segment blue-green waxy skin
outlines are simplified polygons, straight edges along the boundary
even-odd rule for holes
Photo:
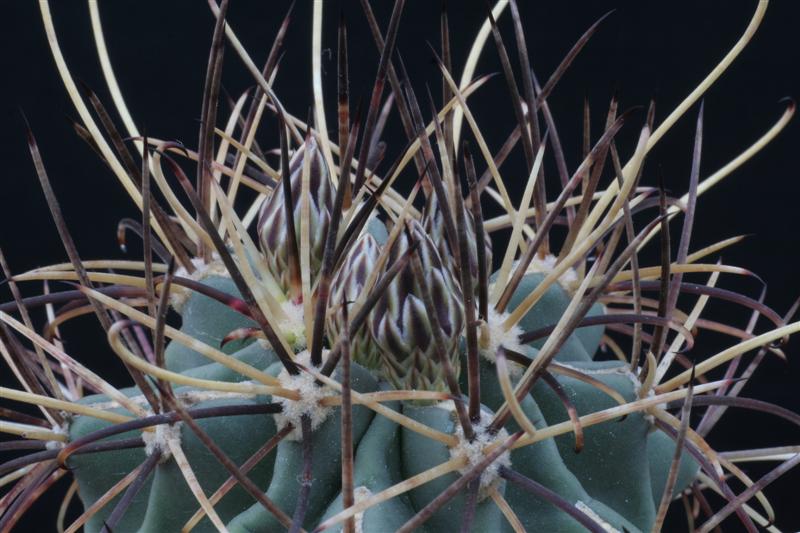
[[[167,461],[157,467],[115,531],[132,532],[179,531],[199,506],[174,461]],[[340,487],[340,415],[337,407],[314,433],[314,482],[308,514],[310,525],[323,512]],[[272,415],[249,415],[198,419],[198,423],[235,463],[242,464],[277,432]],[[115,483],[142,463],[146,457],[142,448],[73,456],[70,460],[79,484],[81,498],[87,507],[101,496]],[[302,468],[302,443],[284,440],[278,447],[277,453],[269,454],[247,475],[291,516],[298,493],[298,473]],[[222,520],[229,523],[229,531],[284,531],[284,527],[238,486],[214,506]],[[211,495],[230,475],[205,447],[189,428],[181,426],[182,447],[204,491]],[[107,426],[106,422],[83,416],[75,419],[70,428],[71,441]],[[373,392],[378,383],[368,371],[357,365],[352,366],[352,387],[359,392]],[[353,408],[354,436],[356,444],[368,427],[373,413],[360,405]],[[186,372],[207,379],[225,379],[230,371],[216,362]],[[242,360],[273,360],[275,355],[254,343],[233,355]],[[99,532],[119,497],[110,503],[87,524],[86,532]],[[241,398],[201,402],[194,407],[210,407],[218,405],[268,402],[270,397],[260,397],[250,400]],[[201,532],[217,530],[205,517],[194,530]],[[277,363],[266,370],[267,374],[276,375],[282,367]],[[85,402],[106,401],[105,396],[86,397]],[[139,436],[139,432],[130,432],[114,439]],[[175,393],[187,392],[188,388],[176,388]],[[130,395],[138,394],[137,389],[128,389]]]
[[[511,451],[511,468],[552,490],[573,505],[581,502],[618,531],[638,532],[650,530],[676,447],[670,437],[653,429],[641,414],[632,414],[621,420],[586,427],[584,449],[576,454],[572,432]],[[353,408],[354,484],[376,494],[408,478],[451,459],[448,446],[414,432],[358,404]],[[141,533],[178,531],[199,507],[173,459],[158,465],[114,531]],[[313,478],[304,527],[309,530],[341,510],[341,418],[339,408],[333,408],[327,419],[312,433]],[[303,462],[302,442],[285,439],[247,474],[289,517],[295,514]],[[78,482],[80,496],[87,507],[147,458],[142,447],[125,450],[71,456],[69,461]],[[277,432],[273,415],[245,415],[196,421],[236,464],[243,463]],[[618,362],[593,362],[604,330],[598,326],[576,330],[558,354],[557,359],[593,376],[630,400],[635,399],[636,382]],[[365,533],[389,533],[397,530],[459,477],[453,472],[366,510],[359,518]],[[500,481],[497,487],[528,532],[579,533],[585,529],[569,515],[512,483]],[[252,325],[250,320],[202,295],[192,294],[183,309],[182,331],[215,347],[231,330]],[[238,486],[214,507],[232,533],[268,533],[285,531],[286,527]],[[189,428],[180,426],[182,447],[206,495],[211,494],[230,476]],[[168,367],[193,378],[238,382],[247,378],[173,342],[167,347]],[[563,402],[541,379],[520,405],[537,429],[569,419]],[[599,389],[578,379],[555,375],[579,415],[615,406],[615,400]],[[526,331],[557,323],[569,303],[570,296],[556,283],[519,324]],[[457,422],[452,412],[426,403],[388,402],[386,406],[444,433],[454,434]],[[273,351],[256,342],[229,344],[224,349],[238,359],[275,377],[282,368]],[[424,533],[450,532],[461,527],[465,498],[463,491],[440,509],[417,531]],[[486,498],[476,506],[472,531],[512,532],[511,526],[494,503]],[[488,411],[497,410],[504,402],[494,364],[481,359],[481,402]],[[366,369],[354,363],[351,378],[353,390],[364,393],[390,388]],[[80,415],[69,425],[71,441],[107,426],[107,422]],[[698,464],[684,452],[673,496],[679,494],[697,476]],[[535,288],[544,276],[528,273],[512,299],[510,310]],[[121,496],[116,497],[87,522],[86,532],[97,533]],[[191,407],[270,402],[271,397],[212,399]],[[203,282],[231,294],[238,294],[229,279],[210,277]],[[196,532],[216,531],[207,516],[195,527]],[[527,357],[536,358],[541,341],[528,348]],[[513,418],[505,426],[510,434],[520,429]],[[84,398],[85,403],[108,401],[104,396]],[[595,304],[588,314],[601,315],[605,309]],[[135,431],[111,439],[135,437],[142,433]],[[136,388],[122,391],[131,396],[141,395]],[[178,394],[189,390],[184,387],[175,389]],[[460,378],[466,391],[466,376]],[[341,523],[330,530],[341,531]]]
[[[382,416],[375,416],[358,446],[354,459],[354,488],[364,487],[373,495],[389,488],[402,480],[400,450],[400,426],[391,420]],[[362,517],[362,531],[374,533],[393,533],[416,514],[406,493],[365,510]],[[343,509],[341,493],[329,506],[320,523],[332,517]],[[400,402],[386,402],[385,407],[400,411]],[[343,531],[340,524],[331,528],[331,532]],[[423,526],[416,531],[420,533],[429,531]],[[384,383],[381,389],[389,389],[388,384]]]
[[[385,225],[376,217],[370,217],[367,222],[364,230],[369,233],[376,241],[381,247],[388,241],[388,232]]]
[[[86,507],[97,500],[112,486],[141,464],[147,458],[142,447],[101,453],[72,455],[67,464],[72,470],[78,485],[78,493]],[[147,507],[151,482],[149,480],[134,499],[129,512],[124,515],[118,526],[119,531],[136,531]],[[108,426],[108,422],[85,416],[80,416],[73,419],[70,425],[70,440],[75,439]],[[85,532],[98,532],[103,527],[103,523],[122,495],[115,498],[88,521],[85,526]],[[131,431],[110,438],[106,441],[111,441],[137,437],[142,434],[138,431]],[[86,397],[80,403],[90,403],[98,401],[107,401],[107,397],[100,395]],[[137,389],[129,388],[121,391],[130,397],[139,393]],[[113,409],[114,412],[131,416],[126,409]]]
[[[158,465],[115,530],[122,532],[178,531],[199,507],[174,461],[170,460]],[[87,508],[118,481],[141,464],[147,458],[142,447],[133,449],[71,456],[68,462],[79,484],[79,495]],[[235,463],[241,464],[276,432],[273,417],[260,415],[238,416],[201,419],[196,421]],[[216,460],[188,427],[181,426],[181,446],[206,494],[213,493],[230,475]],[[237,486],[215,507],[222,519],[231,518],[248,507],[253,499]],[[75,419],[70,426],[70,439],[74,440],[110,424],[83,415]],[[200,402],[194,406],[200,408],[234,404],[255,404],[270,401],[265,396],[251,399],[238,398]],[[107,505],[86,524],[85,532],[99,531],[121,495]],[[268,480],[272,470],[273,457],[267,457],[249,473],[253,480]],[[217,530],[205,518],[195,529],[200,532]],[[141,432],[135,431],[116,436],[109,440],[139,436]],[[84,403],[107,400],[103,395],[85,398]],[[187,392],[187,388],[176,388],[176,394]],[[128,395],[134,395],[139,391],[127,389]],[[127,411],[118,408],[117,412],[130,415]]]
[[[604,326],[596,326],[580,327],[575,330],[574,334],[580,341],[589,356],[593,358],[601,342],[604,331]],[[605,308],[601,303],[596,303],[590,307],[586,317],[593,317],[605,315]]]
[[[227,367],[217,363],[211,362],[180,372],[183,374],[190,377],[202,379],[223,381],[228,382],[238,382],[247,380],[247,377]],[[253,342],[233,354],[238,360],[260,369],[267,368],[277,360],[275,353],[270,349],[263,347],[260,342]]]
[[[553,283],[544,293],[538,302],[523,316],[518,325],[525,333],[549,326],[555,325],[566,310],[571,300],[570,295],[557,283]],[[570,335],[556,356],[556,360],[561,362],[574,361],[590,361],[593,351],[588,351],[586,347],[596,338],[599,345],[599,337],[596,329],[579,336],[577,332]],[[529,273],[524,275],[509,301],[507,310],[513,310],[544,280],[545,275],[538,273]],[[539,348],[546,342],[546,338],[531,343],[535,348]],[[492,278],[496,277],[496,273]]]
[[[574,453],[574,435],[568,434],[555,438],[561,455],[569,469],[576,475],[587,492],[596,499],[615,509],[642,530],[648,530],[655,518],[655,505],[653,500],[647,444],[650,425],[641,413],[633,413],[623,419],[595,425],[584,429],[584,447],[580,453]],[[567,376],[555,377],[580,416],[618,405],[613,398],[595,386]],[[628,401],[637,400],[634,376],[627,372],[627,367],[618,362],[592,362],[588,363],[574,363],[575,367],[616,390]],[[551,388],[543,382],[538,382],[534,387],[532,394],[549,424],[558,423],[568,419],[565,408]]]
[[[169,460],[158,466],[153,478],[147,510],[141,526],[140,532],[179,531],[199,507],[194,495],[189,491],[185,479],[175,461]],[[215,441],[235,464],[242,464],[276,433],[273,417],[261,415],[248,416],[218,417],[197,420],[197,424]],[[204,492],[209,496],[231,475],[207,449],[191,429],[183,425],[181,429],[181,446]],[[228,521],[245,509],[253,499],[238,485],[214,506],[223,522]],[[247,475],[255,481],[268,479],[273,469],[274,455],[268,455]],[[238,398],[201,403],[199,407],[266,402],[269,398],[261,398],[257,400],[245,400]],[[207,517],[194,530],[212,532],[217,530]]]
[[[173,460],[158,465],[115,530],[123,532],[178,531],[199,506]],[[79,485],[79,495],[87,507],[105,493],[108,489],[143,462],[147,456],[142,448],[72,456],[69,461]],[[197,422],[234,462],[242,463],[276,432],[272,416],[249,415],[221,418],[201,419]],[[182,331],[212,346],[218,347],[221,340],[233,329],[254,324],[249,319],[203,295],[193,293],[187,300],[182,317]],[[245,377],[173,341],[167,346],[166,354],[171,356],[172,369],[183,368],[186,376],[224,381],[243,381]],[[188,460],[208,495],[230,476],[189,429],[183,425],[181,429],[181,441]],[[257,368],[267,368],[276,358],[272,351],[255,342],[243,347],[241,342],[233,342],[224,348],[235,357]],[[251,505],[253,499],[237,486],[216,507],[223,520],[230,519]],[[70,441],[109,425],[109,423],[85,416],[75,417],[70,426]],[[87,532],[99,531],[121,495],[90,519],[85,528]],[[272,454],[252,470],[250,476],[266,485],[270,478],[274,459]],[[252,399],[231,399],[202,402],[191,407],[209,407],[228,404],[264,403],[271,400],[265,396]],[[231,294],[238,294],[229,279],[211,276],[202,282]],[[206,517],[194,530],[201,532],[216,530]],[[84,399],[83,404],[107,400],[105,396],[91,396]],[[139,431],[113,437],[109,440],[141,436]],[[123,389],[130,397],[140,394],[137,388]],[[187,388],[175,388],[176,393],[186,392]],[[116,409],[120,413],[131,415],[125,409]],[[231,351],[238,345],[239,351]]]
[[[313,433],[312,441],[313,455],[312,470],[313,478],[304,527],[312,527],[341,488],[341,414],[337,407]],[[265,494],[288,515],[292,517],[300,490],[300,477],[303,470],[302,442],[298,441],[283,440],[276,449],[274,473]],[[231,533],[266,533],[285,529],[274,516],[257,502],[229,523],[228,528]],[[351,378],[351,387],[358,392],[365,393],[377,390],[377,381],[365,368],[353,364]],[[373,418],[373,412],[362,406],[354,406],[352,416],[354,445],[360,441]],[[273,366],[273,371],[277,371],[278,366]]]
[[[232,341],[220,347],[225,336],[236,329],[257,326],[254,322],[226,305],[201,294],[191,293],[181,311],[182,322],[181,331],[202,342],[220,349],[227,354],[235,353],[245,345],[247,341]],[[177,342],[171,342],[165,350],[166,365],[169,370],[180,372],[209,363],[208,359],[201,354]],[[219,276],[209,276],[202,281],[203,284],[240,298],[240,294],[231,278]]]
[[[602,518],[621,531],[649,530],[662,494],[676,445],[667,435],[653,430],[642,414],[633,414],[620,421],[613,421],[586,428],[584,448],[579,454],[574,452],[574,437],[571,433],[516,450],[512,454],[512,464],[516,470],[552,489],[571,502],[583,501]],[[513,486],[508,486],[506,498],[528,530],[555,531],[583,531],[582,527],[566,515]],[[629,401],[636,398],[634,377],[626,372],[619,362],[597,362],[586,360],[569,339],[558,355],[557,360],[590,374],[623,395]],[[548,386],[539,381],[521,406],[537,428],[568,420],[564,405]],[[569,302],[569,295],[555,284],[519,324],[524,331],[557,323]],[[558,380],[580,415],[614,406],[617,402],[594,386],[571,378],[558,376]],[[496,410],[503,402],[493,365],[482,361],[481,400],[486,405]],[[589,360],[596,355],[603,333],[602,325],[577,329],[571,337],[578,340]],[[673,496],[689,486],[700,466],[684,452]],[[507,308],[512,309],[540,283],[544,276],[540,274],[526,274]],[[594,304],[586,316],[597,316],[605,313],[602,305]],[[533,347],[527,355],[533,359],[538,353]],[[518,428],[512,420],[508,427],[510,431]]]
[[[424,471],[437,466],[451,459],[449,448],[444,444],[409,430],[403,429],[400,442],[403,477],[407,479]],[[405,403],[404,414],[415,420],[444,433],[453,435],[457,422],[453,412],[437,406],[421,406]],[[425,523],[428,530],[437,532],[458,530],[463,519],[465,502],[464,491],[448,502]],[[451,473],[428,482],[410,491],[409,495],[413,506],[417,511],[422,509],[458,479],[458,474]],[[472,525],[472,531],[500,531],[505,520],[500,510],[491,499],[487,498],[477,504]],[[498,491],[503,494],[506,485],[502,481],[498,486]]]
[[[602,518],[620,531],[624,529],[633,532],[639,530],[617,512],[600,503],[589,495],[573,472],[569,469],[562,458],[554,439],[546,439],[532,445],[513,450],[511,454],[511,464],[515,470],[552,490],[571,503],[583,502]],[[512,483],[506,486],[506,499],[525,527],[526,531],[544,531],[556,533],[582,533],[586,529],[567,514]],[[498,409],[505,399],[496,378],[496,367],[483,360],[481,364],[482,401],[491,408]],[[537,429],[547,425],[541,410],[530,394],[521,403],[523,411]],[[519,427],[512,419],[506,426],[510,432],[518,431]],[[511,525],[504,523],[504,531],[511,532]]]

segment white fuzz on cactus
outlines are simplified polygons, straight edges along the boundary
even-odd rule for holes
[[[278,320],[278,326],[281,332],[286,336],[287,340],[295,351],[300,352],[306,349],[308,345],[306,327],[303,316],[303,307],[288,300],[281,303],[281,307],[284,317]],[[269,348],[269,343],[263,339],[258,340],[265,348]]]
[[[160,453],[159,462],[167,462],[171,457],[172,453],[170,449],[170,445],[168,441],[172,441],[173,445],[180,446],[181,440],[181,423],[168,425],[164,424],[156,426],[152,431],[142,431],[142,439],[145,445],[144,450],[146,455],[150,456],[154,453]]]
[[[550,253],[544,256],[535,255],[527,269],[527,272],[534,273],[550,274],[556,267],[558,258]],[[571,289],[575,283],[579,281],[577,273],[573,268],[568,268],[564,273],[559,276],[558,280],[561,285],[567,289]]]
[[[450,448],[451,457],[465,460],[466,464],[459,471],[463,474],[467,473],[482,461],[493,446],[498,446],[507,440],[509,436],[508,432],[503,428],[494,434],[490,429],[492,418],[492,413],[482,410],[480,414],[480,419],[472,423],[475,433],[474,439],[467,439],[464,435],[462,427],[455,425],[455,435],[458,440],[458,444]],[[509,452],[504,452],[487,468],[483,472],[480,479],[478,498],[482,500],[488,497],[489,490],[497,487],[501,480],[499,473],[499,467],[511,467],[511,457]],[[450,412],[455,416],[455,409],[452,401],[439,403],[437,406]]]
[[[332,413],[332,408],[321,404],[322,399],[334,395],[329,389],[316,383],[316,379],[311,373],[301,372],[292,376],[285,368],[278,374],[277,378],[282,387],[288,390],[297,391],[299,399],[280,398],[276,400],[282,406],[282,410],[274,415],[277,427],[281,429],[290,424],[295,428],[287,435],[287,439],[296,441],[301,439],[301,421],[304,416],[309,418],[312,431],[317,429],[328,417]],[[295,362],[314,368],[310,361],[310,354],[307,350],[295,355]]]
[[[519,338],[523,331],[517,324],[506,330],[505,322],[508,318],[509,313],[499,313],[494,309],[490,309],[488,317],[479,329],[478,340],[481,356],[491,362],[495,362],[498,351],[501,347],[518,353],[527,354],[529,348],[520,342]],[[512,362],[509,366],[512,375],[517,376],[525,369],[520,365]]]
[[[210,263],[200,258],[194,258],[190,261],[195,271],[189,273],[185,267],[181,266],[176,269],[174,275],[178,277],[187,278],[196,281],[201,282],[212,276],[229,277],[227,270],[220,260],[219,255],[215,253]],[[182,312],[187,301],[191,295],[192,291],[184,287],[177,285],[170,293],[170,304],[178,313]]]

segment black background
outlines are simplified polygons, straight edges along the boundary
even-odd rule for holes
[[[585,95],[592,105],[593,140],[600,134],[610,96],[617,90],[623,107],[644,106],[655,97],[657,125],[712,68],[740,36],[757,4],[752,0],[658,2],[612,1],[520,2],[533,66],[539,77],[546,79],[582,32],[607,11],[614,10],[549,98],[571,170],[580,162],[581,105]],[[77,117],[58,76],[47,45],[36,1],[7,3],[0,40],[2,77],[0,105],[0,244],[16,272],[66,259],[49,215],[25,145],[20,109],[24,110],[38,140],[49,173],[82,258],[138,257],[135,245],[126,257],[116,246],[116,221],[136,211],[111,173],[73,132],[69,121]],[[122,90],[138,126],[152,135],[196,145],[202,91],[213,19],[204,1],[189,2],[102,2],[101,9],[110,54]],[[798,264],[797,154],[800,130],[793,123],[767,148],[699,201],[692,249],[735,235],[753,234],[740,245],[723,253],[723,261],[756,271],[769,285],[766,302],[782,315],[799,293]],[[782,96],[800,96],[796,27],[800,19],[800,3],[774,0],[755,39],[705,97],[705,131],[701,178],[709,175],[743,150],[774,123],[783,112]],[[357,1],[329,1],[323,47],[332,51],[323,57],[329,128],[335,129],[336,22],[341,4],[349,23],[353,103],[359,96],[367,100],[379,58]],[[398,43],[424,109],[428,111],[425,83],[439,99],[441,81],[427,42],[438,48],[439,3],[415,0],[404,11]],[[289,111],[304,119],[311,99],[310,0],[298,1],[275,90]],[[53,13],[62,49],[74,75],[89,84],[111,106],[94,50],[88,12],[84,2],[54,2]],[[696,105],[650,154],[643,184],[654,186],[660,173],[671,191],[680,196],[687,188]],[[800,431],[782,421],[730,410],[711,441],[719,450],[797,443]],[[262,65],[289,2],[233,2],[228,19],[258,64]],[[800,412],[798,342],[787,346],[788,363],[768,359],[744,393]],[[515,123],[503,77],[498,75],[469,101],[492,149],[496,150]],[[120,372],[97,327],[85,321],[65,330],[69,352],[109,374]],[[468,48],[486,13],[483,1],[450,2],[450,16],[455,70],[460,73]],[[767,492],[778,511],[777,526],[787,531],[800,530],[800,514],[794,506],[800,474],[794,471],[772,485]],[[227,51],[223,85],[235,97],[254,84],[231,49]],[[50,529],[55,520],[51,496],[20,526]],[[745,310],[711,303],[709,315],[743,327],[749,316]],[[501,170],[517,200],[525,178],[519,156]],[[623,157],[631,153],[643,116],[640,111],[618,137]],[[761,286],[755,281],[724,276],[721,285],[757,297]],[[406,144],[397,120],[392,119],[386,137],[391,157]],[[501,71],[491,38],[477,70],[478,74]],[[699,358],[727,345],[713,334],[701,337],[694,352]],[[274,119],[268,117],[258,137],[263,147],[275,146]],[[392,2],[379,1],[373,6],[385,29]],[[499,22],[516,64],[508,13]],[[682,531],[685,522],[672,520],[669,527]],[[741,527],[729,520],[725,531]],[[644,254],[652,265],[656,255]],[[767,469],[753,468],[754,476]]]

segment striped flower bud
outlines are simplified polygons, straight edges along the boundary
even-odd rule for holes
[[[457,256],[459,243],[449,243],[443,214],[436,194],[430,194],[427,200],[422,219],[422,224],[425,231],[435,244],[441,258],[443,262],[450,271],[454,279],[460,284],[460,270]],[[476,293],[479,287],[478,278],[478,262],[474,219],[469,210],[465,208],[465,219],[467,223],[466,234],[469,252],[468,257],[470,274],[472,278],[472,286]],[[492,272],[492,246],[490,236],[485,232],[484,241],[486,257],[486,272]],[[457,234],[458,230],[457,221],[454,213],[454,222]]]
[[[342,306],[343,302],[355,302],[363,291],[368,278],[373,270],[380,253],[379,245],[370,233],[365,233],[360,236],[346,256],[340,268],[332,279],[329,301],[329,310],[326,321],[328,337],[332,344],[336,343],[343,332],[345,326]],[[380,353],[373,339],[368,325],[364,324],[350,340],[352,357],[355,362],[361,365],[374,370],[380,368]]]
[[[432,334],[433,330],[425,305],[421,288],[414,274],[413,265],[409,262],[398,274],[377,303],[370,317],[371,330],[375,341],[381,351],[384,376],[396,387],[401,389],[442,390],[446,388],[443,371],[440,364]],[[436,316],[445,342],[445,354],[456,373],[459,367],[457,348],[464,323],[461,292],[448,269],[444,266],[434,243],[427,235],[420,223],[412,222],[412,239],[419,244],[416,252],[420,259],[426,284],[435,307]],[[390,268],[409,248],[409,240],[404,232],[399,237],[391,251],[386,268]]]
[[[292,155],[289,165],[294,224],[298,251],[300,247],[302,233],[305,229],[302,214],[302,188],[304,161],[307,152],[309,159],[309,218],[310,268],[312,285],[321,267],[325,238],[329,224],[334,201],[334,189],[327,166],[315,140],[312,136]],[[282,180],[275,188],[270,196],[264,203],[259,214],[258,231],[261,247],[267,261],[268,268],[285,292],[289,294],[291,273],[289,268],[290,244],[286,221],[285,197]]]

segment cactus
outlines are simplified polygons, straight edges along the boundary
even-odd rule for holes
[[[516,80],[495,19],[509,3],[501,0],[487,20],[510,92],[529,178],[520,200],[512,200],[467,102],[481,82],[469,61],[459,86],[453,81],[448,55],[437,61],[445,88],[441,108],[425,113],[395,52],[404,2],[398,0],[380,47],[381,59],[369,108],[350,117],[347,88],[347,34],[343,19],[339,29],[338,139],[327,132],[322,84],[314,83],[314,123],[305,125],[285,108],[270,84],[288,22],[288,15],[262,73],[251,67],[258,89],[234,109],[243,127],[214,133],[227,4],[211,4],[216,18],[198,151],[117,130],[100,100],[89,88],[70,96],[93,106],[103,131],[88,113],[83,130],[143,210],[140,233],[146,245],[142,261],[82,263],[61,217],[36,140],[28,130],[30,152],[71,262],[15,275],[0,257],[14,299],[0,305],[0,350],[21,388],[2,388],[1,432],[18,436],[0,448],[7,457],[0,470],[6,490],[0,501],[0,530],[9,531],[45,490],[66,474],[75,480],[64,501],[78,495],[84,508],[68,531],[163,532],[390,531],[660,531],[673,501],[705,505],[704,532],[733,514],[749,531],[774,519],[760,491],[775,475],[754,481],[704,440],[726,408],[754,408],[797,422],[797,414],[737,395],[754,367],[740,371],[738,356],[758,348],[758,359],[781,353],[780,342],[799,329],[758,300],[715,287],[719,275],[743,270],[702,260],[731,242],[689,254],[692,221],[698,194],[703,118],[698,111],[688,195],[676,203],[662,192],[640,186],[647,153],[672,124],[655,127],[650,113],[627,162],[621,165],[614,136],[635,120],[611,102],[605,131],[557,195],[544,190],[544,156],[559,147],[545,98],[574,55],[570,55],[543,89],[536,84],[524,53],[521,78]],[[57,329],[77,311],[96,314],[113,352],[132,376],[129,388],[117,388],[64,351]],[[715,328],[734,337],[733,346],[715,355],[690,352],[706,299],[732,301],[770,319],[775,327],[759,336],[724,323]],[[381,108],[400,114],[410,142],[391,164],[383,164]],[[678,246],[656,266],[639,266],[637,253],[656,237],[667,243],[668,222],[685,214]],[[280,164],[274,169],[252,139],[262,113],[274,113],[278,123]],[[69,281],[71,288],[22,299],[17,284],[40,280]],[[395,188],[397,176],[416,165],[417,181],[408,197]],[[314,54],[319,57],[324,3],[316,3],[313,16]],[[506,214],[485,221],[482,210],[490,189]],[[525,42],[516,2],[508,7],[517,44]],[[28,310],[45,306],[49,321],[38,334]],[[194,184],[176,161],[183,156],[199,161]],[[777,474],[799,462],[794,446],[781,456]],[[726,502],[716,511],[709,510],[703,491],[719,492]],[[252,66],[248,53],[231,37],[228,51]],[[727,476],[745,481],[747,495],[736,496]],[[681,277],[711,272],[706,284],[687,284]],[[680,294],[695,299],[690,314],[677,309]],[[51,20],[44,16],[51,47],[60,55]],[[220,137],[231,157],[214,158],[214,146]],[[684,114],[701,96],[694,91],[677,110]],[[244,214],[235,210],[251,191],[256,199]],[[491,240],[492,232],[511,228],[508,241]],[[566,235],[552,231],[558,218],[568,221]],[[20,402],[38,407],[36,417],[18,410]],[[384,87],[391,89],[396,107],[385,106]],[[479,52],[490,36],[483,32],[472,47]],[[365,14],[375,28],[380,27],[366,2]],[[596,29],[596,24],[578,41],[578,51]],[[134,140],[137,164],[123,136]],[[172,327],[170,311],[180,316],[180,327]],[[643,225],[633,211],[652,214]],[[490,183],[475,173],[485,166]],[[707,377],[722,367],[724,379]]]

